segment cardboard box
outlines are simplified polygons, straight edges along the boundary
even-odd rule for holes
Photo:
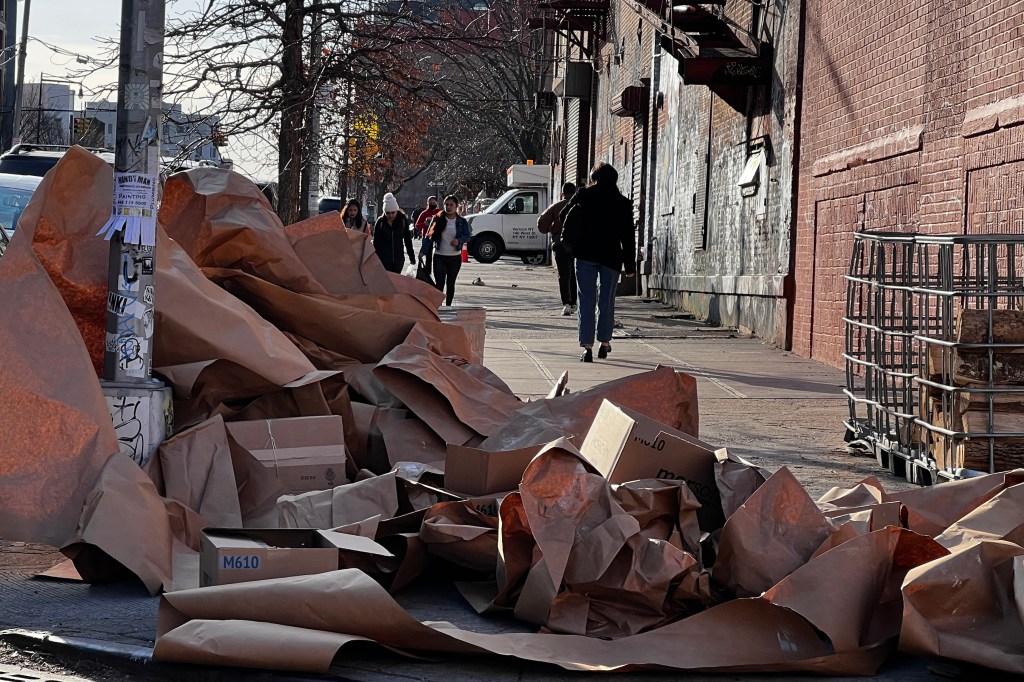
[[[200,586],[219,585],[283,577],[306,575],[339,570],[342,552],[354,552],[374,556],[393,556],[385,548],[369,538],[329,531],[309,529],[227,529],[209,528],[202,531],[200,553]]]
[[[585,458],[613,484],[649,478],[685,481],[703,507],[698,513],[701,528],[719,528],[724,519],[721,509],[721,500],[715,478],[716,448],[638,413],[604,400],[580,449]]]
[[[445,489],[472,496],[479,496],[515,490],[519,484],[526,467],[544,446],[536,445],[511,451],[495,452],[486,451],[471,447],[449,444],[446,451],[445,466]]]
[[[269,469],[274,470],[284,489],[292,493],[329,489],[347,482],[345,438],[342,418],[338,416],[307,417],[231,422],[225,424],[230,436],[242,447]]]

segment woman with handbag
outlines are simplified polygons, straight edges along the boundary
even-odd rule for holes
[[[620,272],[624,270],[627,277],[635,276],[635,244],[632,203],[622,195],[617,186],[618,172],[609,164],[599,162],[592,169],[588,186],[578,190],[559,215],[562,225],[562,242],[567,245],[574,256],[578,295],[579,344],[584,349],[580,362],[593,362],[593,349],[596,323],[596,337],[600,345],[598,357],[604,360],[610,352],[614,317],[614,298]]]
[[[433,276],[435,288],[446,293],[446,305],[451,306],[454,297],[455,285],[462,264],[461,255],[463,245],[467,244],[472,233],[468,221],[458,213],[458,199],[450,194],[444,199],[442,212],[433,217],[430,222],[427,233],[420,251],[429,259],[433,251]]]

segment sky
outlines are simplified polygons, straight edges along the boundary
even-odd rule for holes
[[[102,57],[102,48],[95,38],[100,37],[118,38],[122,4],[121,0],[31,0],[29,36],[85,57],[98,58]],[[74,57],[58,54],[33,39],[28,42],[25,75],[26,82],[39,81],[41,74],[50,79],[64,79],[69,73],[82,67]],[[101,96],[97,95],[90,96],[90,91],[117,80],[116,67],[87,79],[83,82],[86,101],[91,101]],[[166,12],[170,16],[176,9],[195,6],[196,0],[169,0]],[[224,154],[239,163],[240,170],[257,173],[261,169],[247,168],[237,154],[231,154],[230,145]],[[25,0],[18,0],[18,34],[20,38]],[[81,99],[75,101],[76,109],[84,106]],[[112,101],[116,99],[116,94],[111,93],[106,97]]]

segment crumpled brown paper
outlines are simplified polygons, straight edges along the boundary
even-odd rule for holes
[[[758,596],[806,562],[833,531],[833,527],[804,489],[787,469],[781,469],[770,478],[734,513],[727,520],[720,537],[720,545],[713,573],[715,580],[738,596]]]
[[[108,564],[98,563],[99,556],[107,555],[140,579],[153,595],[163,587],[171,584],[173,536],[168,514],[169,510],[180,522],[185,520],[172,506],[167,509],[148,476],[130,458],[115,456],[108,459],[91,491],[87,495],[78,528],[62,551],[72,559],[83,578],[88,581],[105,580],[110,568]],[[188,524],[182,524],[179,529],[187,535],[189,530]]]
[[[1024,652],[1021,647],[1024,636],[1024,548],[1011,541],[981,540],[938,560],[913,568],[903,584],[903,626],[899,647],[905,651],[954,659],[1013,673],[1024,674]]]
[[[110,215],[113,173],[111,167],[97,156],[76,145],[68,151],[37,187],[32,200],[21,216],[16,236],[30,238],[36,256],[60,293],[80,331],[98,375],[102,373],[106,328],[107,271],[109,254],[109,243],[94,236]]]
[[[12,242],[0,262],[0,345],[3,349],[0,389],[6,404],[18,408],[3,423],[0,445],[0,523],[5,538],[59,545],[68,540],[78,523],[84,501],[108,458],[119,449],[94,366],[97,357],[90,358],[78,326],[60,293],[67,295],[83,316],[99,325],[94,340],[102,364],[105,305],[105,291],[95,291],[102,274],[87,272],[94,253],[77,262],[80,241],[62,237],[63,232],[82,233],[99,230],[110,210],[111,170],[98,157],[76,147],[67,153],[58,166],[42,183],[22,216]],[[86,189],[92,182],[106,188],[106,206],[95,200],[71,198],[90,194]],[[50,279],[57,275],[60,289]]]
[[[157,272],[160,301],[157,307],[156,328],[160,331],[154,335],[154,371],[164,377],[174,387],[180,426],[213,414],[221,403],[260,396],[279,387],[301,386],[321,380],[327,375],[318,371],[288,338],[246,305],[207,279],[184,251],[160,230],[157,252]]]
[[[399,482],[394,474],[384,474],[327,490],[310,492],[299,495],[285,495],[278,500],[279,522],[281,528],[306,528],[329,529],[348,524],[356,523],[377,516],[383,519],[390,519],[398,513],[400,502],[398,492]]]
[[[323,672],[348,642],[370,640],[403,652],[452,654],[489,653],[587,671],[648,669],[729,672],[813,672],[819,674],[873,674],[893,647],[899,619],[875,622],[873,604],[891,604],[903,574],[916,563],[946,552],[933,541],[902,529],[886,529],[855,540],[840,554],[840,547],[797,570],[765,597],[731,601],[647,632],[612,640],[563,634],[481,634],[442,623],[419,623],[407,615],[376,582],[356,570],[171,593],[162,597],[154,658],[161,661],[262,667],[270,669]],[[832,601],[818,598],[822,594],[845,594],[856,607],[840,614]],[[288,648],[275,645],[287,638]]]
[[[671,620],[708,595],[701,594],[698,562],[700,535],[695,512],[700,506],[686,485],[677,481],[646,481],[611,487],[566,440],[550,444],[526,467],[519,493],[507,496],[501,503],[502,565],[498,568],[499,584],[497,606],[514,606],[516,616],[559,632],[616,637],[634,634]]]
[[[160,445],[158,453],[165,497],[179,502],[187,508],[196,511],[211,525],[219,527],[242,527],[242,518],[228,437],[222,419],[218,416],[206,422],[176,435]]]
[[[655,370],[641,373],[601,384],[585,391],[532,402],[518,410],[514,416],[487,437],[478,447],[492,451],[511,450],[550,442],[563,437],[571,438],[581,444],[603,400],[637,411],[657,421],[695,437],[699,437],[696,382],[693,377],[666,367],[660,367]]]
[[[176,241],[199,267],[236,268],[296,292],[326,294],[325,290],[294,252],[280,221],[266,198],[255,184],[236,173],[216,168],[200,168],[174,174],[165,183],[159,214],[159,222],[169,237]]]
[[[476,434],[486,436],[501,427],[523,404],[517,398],[477,378],[448,360],[417,346],[403,344],[394,348],[374,369],[374,375],[386,388],[434,430],[446,443],[465,444]]]

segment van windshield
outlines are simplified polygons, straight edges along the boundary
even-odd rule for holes
[[[499,197],[481,213],[490,214],[497,213],[510,201],[513,196],[523,190],[519,189],[510,189]]]

